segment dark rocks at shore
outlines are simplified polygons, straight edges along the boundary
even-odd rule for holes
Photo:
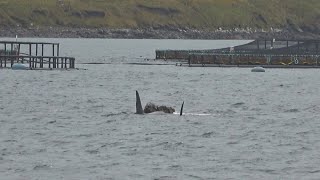
[[[291,30],[274,30],[272,29],[268,31],[262,30],[241,29],[225,30],[220,29],[213,31],[206,31],[190,29],[168,28],[156,28],[134,29],[119,29],[97,28],[83,28],[61,27],[35,28],[21,28],[23,27],[9,28],[10,27],[5,28],[1,27],[0,30],[0,37],[14,37],[18,34],[18,37],[30,37],[53,38],[111,38],[134,39],[256,39],[260,38],[265,39],[265,38],[269,39],[273,38],[280,39],[311,39],[320,38],[320,33],[316,33],[302,32]]]
[[[165,106],[158,106],[152,103],[147,103],[147,104],[144,109],[144,113],[150,113],[159,111],[163,111],[162,112],[171,114],[175,112],[175,109],[171,107]]]

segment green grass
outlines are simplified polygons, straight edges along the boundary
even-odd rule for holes
[[[319,26],[320,10],[320,0],[63,0],[64,5],[59,4],[57,0],[2,0],[0,3],[0,25],[13,26],[18,25],[28,27],[32,24],[35,26],[61,26],[84,27],[136,28],[169,26],[179,27],[185,27],[203,29],[214,29],[221,27],[226,29],[235,28],[268,28],[272,27],[277,28],[287,27],[288,24],[295,27],[304,26]],[[89,11],[94,12],[104,12],[106,16],[102,17],[89,16],[85,14]]]

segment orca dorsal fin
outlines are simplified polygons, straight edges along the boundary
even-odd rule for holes
[[[184,101],[183,101],[180,112],[180,116],[184,115],[183,114]]]
[[[138,91],[136,91],[136,114],[144,114],[144,112],[142,106],[142,105]]]

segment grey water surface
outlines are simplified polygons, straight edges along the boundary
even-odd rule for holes
[[[120,179],[157,179],[161,180],[176,179],[319,179],[320,175],[320,88],[320,71],[316,69],[267,69],[265,73],[253,73],[247,68],[194,68],[171,66],[144,66],[125,64],[123,62],[143,62],[145,58],[154,58],[154,49],[179,48],[214,48],[230,46],[244,42],[234,41],[151,40],[60,39],[25,39],[23,40],[61,42],[62,54],[75,56],[78,62],[106,62],[112,64],[96,65],[79,64],[76,66],[88,70],[54,71],[16,71],[0,68],[0,179],[15,179],[19,180],[40,179]],[[135,115],[135,90],[139,90],[142,103],[152,102],[172,106],[179,111],[182,101],[185,101],[184,112],[190,114],[185,116],[171,115]],[[207,116],[200,116],[195,114],[210,114]]]

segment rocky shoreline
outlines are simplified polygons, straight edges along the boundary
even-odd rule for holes
[[[63,27],[48,27],[36,28],[32,27],[26,28],[18,27],[12,28],[6,27],[8,28],[0,28],[0,37],[14,37],[18,34],[18,37],[28,37],[51,38],[110,38],[133,39],[251,39],[264,38],[289,39],[320,39],[320,33],[299,31],[287,29],[271,29],[267,31],[265,30],[239,29],[227,30],[219,29],[212,31],[208,31],[191,29],[185,28],[185,29],[166,27],[168,28],[155,28],[133,29],[120,29],[98,28],[85,28]]]

